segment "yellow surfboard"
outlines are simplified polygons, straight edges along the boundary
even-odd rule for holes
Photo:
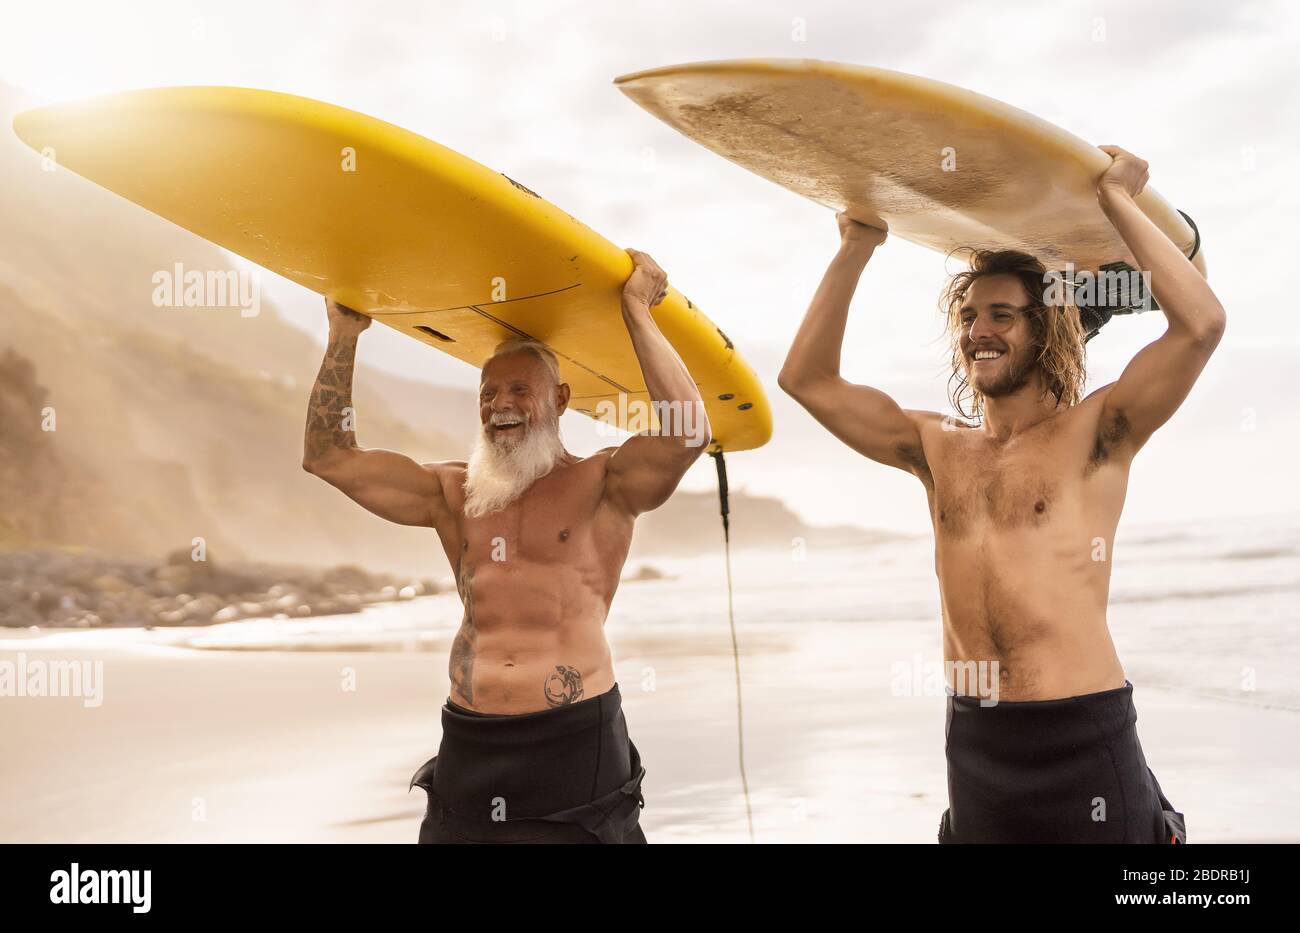
[[[868,224],[887,225],[892,234],[945,253],[960,247],[1016,249],[1034,254],[1050,269],[1095,271],[1117,262],[1137,264],[1096,204],[1096,182],[1110,163],[1109,156],[1065,130],[1001,102],[942,82],[877,68],[808,60],[735,60],[682,65],[644,71],[615,79],[620,90],[659,119],[723,157],[814,201]],[[1137,199],[1140,208],[1206,273],[1198,231],[1149,185]]]
[[[315,100],[262,90],[216,87],[145,89],[30,110],[14,118],[14,129],[24,142],[62,166],[241,256],[478,367],[499,342],[518,334],[540,340],[556,351],[577,411],[617,424],[629,401],[648,399],[641,371],[620,313],[620,291],[633,266],[627,253],[520,184],[424,137],[374,118]],[[710,418],[715,448],[734,452],[764,445],[771,433],[771,412],[758,378],[724,334],[684,296],[672,289],[653,317],[697,381]]]

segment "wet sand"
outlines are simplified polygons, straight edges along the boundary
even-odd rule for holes
[[[407,787],[414,770],[437,750],[439,705],[447,694],[445,633],[404,651],[200,650],[166,643],[196,632],[114,632],[97,640],[74,634],[71,643],[12,630],[0,634],[0,660],[60,658],[104,662],[103,704],[89,709],[80,698],[0,697],[0,725],[7,751],[0,763],[0,842],[414,842],[423,812],[424,792]],[[938,658],[938,633],[915,623],[834,623],[741,630],[748,774],[758,842],[933,842],[946,797],[942,696],[893,696],[894,665]],[[612,635],[629,727],[647,768],[643,825],[651,842],[740,842],[748,838],[736,756],[736,713],[730,644],[725,627]],[[1187,814],[1191,842],[1300,839],[1300,808],[1290,790],[1300,761],[1296,712],[1195,696],[1136,683],[1139,730],[1149,762],[1173,803]]]

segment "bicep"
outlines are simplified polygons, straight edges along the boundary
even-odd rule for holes
[[[1134,451],[1173,415],[1187,397],[1217,344],[1217,340],[1197,337],[1171,328],[1165,334],[1142,349],[1129,363],[1117,381],[1109,387],[1101,415],[1103,425],[1122,424],[1126,440]]]
[[[679,438],[665,436],[635,435],[611,452],[606,466],[604,498],[629,513],[635,515],[654,510],[668,500],[689,468],[704,450],[704,445],[689,446]]]
[[[355,449],[338,452],[313,472],[373,514],[398,524],[429,527],[434,526],[445,510],[446,505],[437,464],[421,464],[402,454],[384,449]]]
[[[892,397],[877,389],[836,378],[826,380],[801,391],[797,399],[806,410],[835,436],[852,449],[877,462],[913,473],[924,463],[924,457],[918,419],[926,413],[904,411]]]

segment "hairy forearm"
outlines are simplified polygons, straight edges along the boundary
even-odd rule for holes
[[[352,387],[358,334],[338,334],[331,331],[325,354],[310,398],[306,426],[304,449],[304,463],[316,461],[336,450],[351,449],[357,447],[352,414]]]
[[[830,264],[817,290],[793,342],[780,375],[780,384],[788,388],[810,378],[821,376],[838,376],[843,342],[850,304],[862,272],[874,249],[842,246]]]
[[[1140,270],[1150,272],[1150,288],[1171,326],[1197,336],[1213,336],[1222,330],[1226,316],[1220,303],[1206,280],[1177,247],[1142,211],[1128,193],[1111,188],[1099,190],[1099,202],[1104,212],[1137,261]]]

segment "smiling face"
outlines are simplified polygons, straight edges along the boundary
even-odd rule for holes
[[[1084,342],[1077,308],[1049,303],[1046,289],[1049,278],[1042,263],[1032,255],[1018,251],[967,249],[969,268],[952,275],[939,301],[945,317],[951,355],[952,377],[949,382],[949,397],[958,413],[970,419],[982,419],[986,399],[1008,396],[1031,384],[1061,405],[1071,406],[1080,400],[1085,378]]]
[[[486,440],[506,448],[518,446],[529,432],[541,430],[556,431],[558,418],[566,408],[570,390],[566,384],[557,384],[545,363],[532,352],[522,350],[495,357],[484,366],[481,377],[479,401],[481,422]]]
[[[472,518],[484,516],[508,506],[557,465],[565,453],[560,435],[559,417],[567,405],[570,387],[557,381],[557,373],[530,349],[506,350],[488,361],[483,368],[480,387],[480,434],[467,464],[465,486],[465,516]]]
[[[959,342],[967,380],[974,389],[986,397],[994,398],[1011,394],[1026,385],[1034,376],[1040,351],[1031,322],[1025,312],[1034,304],[1019,279],[1014,275],[999,274],[980,277],[971,283],[958,314],[960,323]]]

